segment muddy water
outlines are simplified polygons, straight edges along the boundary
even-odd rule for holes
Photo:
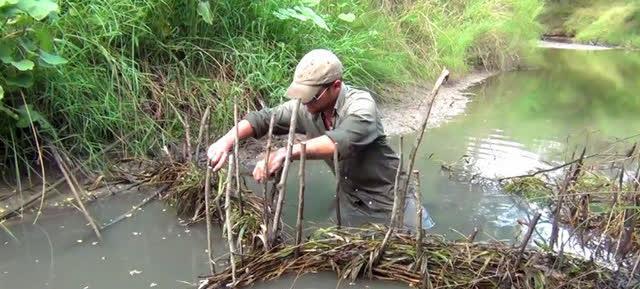
[[[535,207],[519,199],[507,195],[487,179],[522,174],[534,169],[554,166],[566,158],[564,151],[588,140],[595,152],[613,140],[640,133],[640,76],[640,56],[620,51],[568,51],[546,50],[532,61],[537,70],[504,73],[471,90],[474,95],[466,112],[445,125],[428,131],[418,158],[417,167],[420,171],[424,203],[437,224],[432,231],[454,239],[478,226],[481,231],[477,238],[511,240],[525,229],[516,220],[527,219]],[[35,225],[29,219],[7,226],[14,236],[0,230],[0,288],[189,288],[207,269],[205,258],[205,234],[202,226],[185,227],[176,218],[172,208],[161,203],[152,203],[129,218],[104,231],[104,242],[97,242],[80,214],[75,211],[50,212]],[[305,213],[309,226],[326,223],[332,216],[333,177],[321,162],[310,162]],[[299,277],[291,276],[276,281],[259,284],[256,288],[336,288],[337,281],[330,272]],[[101,223],[121,214],[143,198],[144,194],[130,194],[100,201],[89,208]],[[355,284],[343,283],[340,288],[405,288],[393,283],[362,281]],[[286,209],[287,222],[293,223],[294,193],[290,193]],[[294,174],[298,170],[295,165],[291,172],[289,192],[297,191]],[[220,232],[215,231],[216,255],[222,254]],[[407,136],[407,145],[412,143],[411,136]],[[390,141],[397,147],[397,137]]]

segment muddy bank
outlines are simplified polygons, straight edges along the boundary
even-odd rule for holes
[[[398,99],[402,99],[402,102],[384,104],[380,105],[380,112],[385,131],[389,135],[405,134],[419,129],[421,123],[426,114],[429,107],[429,101],[427,98],[432,88],[432,84],[427,83],[398,89],[389,93],[394,93]],[[452,118],[463,113],[469,100],[470,93],[464,92],[468,89],[473,86],[481,83],[488,78],[497,74],[497,72],[483,71],[475,71],[461,77],[452,76],[447,83],[442,86],[436,98],[428,123],[428,128],[438,127]]]

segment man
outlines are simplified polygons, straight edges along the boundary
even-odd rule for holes
[[[393,186],[399,159],[388,144],[375,102],[371,95],[367,92],[349,87],[342,82],[343,67],[338,57],[328,50],[318,49],[311,51],[304,56],[296,67],[293,82],[287,90],[287,96],[293,99],[274,108],[249,113],[246,118],[238,123],[239,139],[250,137],[260,138],[267,133],[271,114],[275,114],[274,134],[287,134],[296,98],[304,105],[298,110],[296,132],[306,134],[306,159],[323,159],[335,171],[332,160],[334,151],[337,150],[340,158],[339,167],[340,177],[338,191],[342,199],[348,201],[343,213],[347,225],[356,225],[363,216],[372,221],[388,222],[393,203]],[[208,156],[216,171],[223,166],[234,143],[235,127],[209,147]],[[253,172],[253,178],[262,183],[282,167],[286,156],[286,148],[281,148],[270,154],[269,167],[265,167],[265,160],[258,162]],[[405,214],[405,226],[416,226],[416,204],[410,191],[406,197]],[[423,228],[430,228],[434,225],[423,207]],[[296,159],[300,157],[301,146],[298,144],[293,146],[291,159]],[[404,171],[401,177],[406,178]]]

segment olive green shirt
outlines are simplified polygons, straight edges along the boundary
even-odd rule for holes
[[[302,104],[298,111],[296,133],[305,134],[309,138],[326,135],[338,144],[340,179],[338,192],[342,196],[346,196],[353,205],[359,208],[377,211],[390,211],[393,204],[393,188],[396,171],[400,160],[388,143],[376,104],[370,93],[343,85],[335,105],[334,129],[326,130],[320,113],[312,116]],[[287,134],[291,116],[295,103],[293,99],[273,108],[266,108],[260,111],[249,113],[246,118],[251,125],[255,133],[254,137],[259,138],[267,134],[271,112],[275,114],[274,134]],[[332,159],[324,161],[334,170]]]

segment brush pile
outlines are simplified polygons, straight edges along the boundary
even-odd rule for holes
[[[189,223],[195,223],[204,221],[206,212],[205,207],[205,183],[206,169],[202,168],[191,162],[177,162],[165,161],[144,165],[152,169],[139,173],[133,174],[129,173],[129,178],[134,178],[138,181],[151,185],[167,186],[166,191],[160,198],[175,207],[177,214],[183,218]],[[255,246],[255,241],[263,240],[264,229],[261,225],[263,221],[262,208],[262,198],[242,188],[243,204],[243,213],[240,212],[240,203],[235,191],[230,201],[233,223],[232,229],[234,236]],[[210,203],[210,213],[213,222],[224,224],[225,185],[224,171],[217,174],[211,174],[210,185],[213,189],[211,193],[213,198]]]
[[[637,254],[640,248],[640,223],[638,219],[640,212],[640,154],[634,144],[629,151],[619,154],[608,153],[605,158],[600,154],[585,156],[585,149],[580,157],[569,163],[564,171],[554,176],[535,173],[524,177],[511,179],[503,183],[505,190],[522,195],[530,199],[544,200],[545,204],[549,205],[554,215],[554,223],[549,244],[552,248],[557,240],[558,223],[569,226],[583,244],[596,249],[595,254],[599,257],[611,257],[611,253],[621,263],[634,264],[637,268],[639,258],[632,260],[625,260]]]
[[[288,273],[301,274],[322,271],[334,271],[340,279],[354,280],[360,277],[399,281],[414,287],[425,288],[618,288],[613,273],[592,263],[565,256],[563,262],[558,262],[554,256],[536,251],[525,251],[521,257],[518,249],[503,243],[484,243],[448,242],[434,235],[428,235],[422,243],[422,255],[416,256],[416,237],[401,233],[394,233],[379,262],[372,266],[373,257],[380,248],[386,228],[374,226],[366,228],[337,230],[333,228],[318,229],[300,246],[282,245],[264,253],[258,252],[244,259],[243,266],[237,269],[237,275],[234,284],[231,270],[226,270],[208,278],[205,289],[248,286],[260,281],[272,280]]]

